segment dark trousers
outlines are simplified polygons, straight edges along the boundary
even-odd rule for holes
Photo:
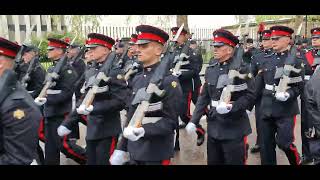
[[[80,146],[76,144],[76,139],[70,139],[69,136],[64,136],[63,139],[62,147],[61,151],[66,157],[71,159],[80,164],[81,165],[87,164],[86,163],[87,159],[86,154],[86,150]]]
[[[186,124],[190,121],[191,117],[190,106],[191,106],[192,94],[192,90],[188,90],[190,91],[183,92],[183,100],[182,100],[180,116],[181,120]]]
[[[245,165],[247,157],[246,156],[246,137],[230,140],[220,140],[210,137],[208,137],[207,146],[207,161],[208,165]]]
[[[45,129],[44,127],[45,135],[45,164],[48,165],[60,165],[60,150],[62,147],[62,138],[58,135],[57,130],[57,129],[64,119],[64,116],[62,115],[60,116],[49,117],[45,119]]]
[[[260,122],[261,126],[260,130],[261,130],[260,136],[261,144],[260,142],[261,148],[260,152],[261,156],[261,165],[277,165],[276,153],[275,149],[277,144],[280,149],[284,151],[291,165],[296,165],[300,163],[300,157],[297,149],[295,145],[293,144],[294,140],[294,135],[295,117],[284,117],[278,118],[266,117],[262,117]]]
[[[118,137],[107,137],[107,138],[96,140],[86,140],[87,145],[86,147],[87,149],[86,150],[88,159],[87,160],[87,165],[110,165],[109,159],[113,152],[116,146]]]
[[[256,126],[256,130],[257,136],[256,141],[256,145],[260,145],[260,140],[259,138],[260,130],[261,126],[260,128],[260,122],[261,120],[259,116],[260,114],[259,110],[260,108],[260,102],[258,102],[257,104],[256,102],[255,108],[255,112]]]
[[[305,132],[307,132],[310,126],[310,124],[307,118],[307,115],[306,110],[304,97],[302,95],[301,100],[301,132],[302,150],[302,155],[306,158],[312,158],[312,156],[310,152],[309,145],[309,140],[306,136]]]
[[[170,160],[154,161],[141,161],[131,160],[129,163],[129,165],[170,165]]]

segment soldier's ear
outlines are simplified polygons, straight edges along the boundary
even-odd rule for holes
[[[162,52],[164,47],[162,45],[158,44],[157,43],[155,50],[156,48],[156,52],[155,52],[157,56],[160,56]]]

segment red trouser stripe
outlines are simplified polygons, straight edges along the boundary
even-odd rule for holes
[[[110,157],[112,155],[115,149],[116,143],[116,138],[114,137],[112,137],[112,140],[109,152]]]
[[[202,128],[197,128],[197,131],[201,133],[201,134],[205,134],[205,133]]]
[[[64,149],[66,149],[68,153],[80,159],[85,160],[86,158],[85,157],[80,155],[81,154],[78,154],[70,148],[70,147],[67,143],[67,136],[64,136],[63,141],[63,145]]]
[[[85,115],[81,115],[82,121],[83,119],[86,123],[87,121],[87,116]]]
[[[247,165],[247,158],[249,157],[246,156],[247,152],[247,150],[246,146],[248,142],[247,137],[248,136],[244,136],[244,154],[245,152],[244,157],[244,165]]]
[[[44,142],[45,141],[44,128],[44,118],[43,116],[40,120],[40,125],[38,131],[39,139]]]
[[[162,160],[161,164],[164,165],[170,165],[170,160]]]
[[[294,131],[296,123],[296,115],[295,115],[293,120],[294,120],[293,130],[292,134],[293,132],[293,143],[295,140],[295,135]]]
[[[191,119],[191,114],[190,109],[192,97],[192,91],[189,91],[187,100],[188,106],[187,113],[187,117]]]
[[[290,148],[293,152],[295,156],[297,166],[298,165],[300,164],[300,157],[297,149],[298,148],[294,147],[291,143]]]

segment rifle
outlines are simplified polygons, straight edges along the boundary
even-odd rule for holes
[[[99,93],[105,92],[109,89],[107,85],[103,87],[98,86],[103,79],[104,82],[108,82],[111,78],[109,76],[110,71],[113,64],[116,59],[116,54],[115,52],[111,52],[108,56],[106,60],[95,77],[93,81],[93,85],[92,86],[86,95],[81,104],[82,105],[83,105],[87,108],[91,105],[94,99],[96,94]]]
[[[295,58],[297,51],[296,47],[293,46],[291,49],[290,53],[285,61],[286,62],[283,68],[283,72],[278,85],[279,86],[275,87],[276,93],[285,92],[289,89],[288,85],[294,83],[301,82],[302,80],[301,76],[296,77],[292,78],[289,77],[290,73],[291,72],[300,73],[302,69],[298,69],[291,65],[295,60]]]
[[[25,88],[29,85],[27,83],[30,79],[30,75],[32,71],[35,67],[35,66],[37,63],[39,58],[39,54],[37,50],[36,54],[30,62],[30,65],[29,65],[26,73],[22,79],[21,78],[21,83]],[[41,40],[38,46],[38,50],[39,49],[41,44],[42,44],[42,40]]]
[[[59,79],[59,75],[61,71],[61,70],[67,63],[68,58],[67,55],[68,52],[66,51],[64,55],[62,57],[58,62],[54,68],[52,73],[48,73],[48,74],[45,79],[44,84],[44,86],[41,91],[38,97],[39,98],[45,98],[47,94],[47,90],[50,88],[55,86],[56,84],[56,82],[55,81]],[[74,42],[77,36],[72,40],[72,41],[69,47],[69,49]]]
[[[136,62],[134,62],[128,69],[130,70],[126,71],[125,75],[122,77],[125,81],[129,81],[127,80],[131,77],[130,76],[138,72],[140,64]]]
[[[182,49],[180,55],[175,57],[174,62],[175,66],[173,70],[173,72],[177,72],[181,71],[181,67],[184,65],[186,65],[190,63],[190,62],[186,59],[190,57],[187,55],[189,51],[190,41],[188,40]]]
[[[247,87],[241,85],[240,86],[234,85],[234,79],[237,77],[241,79],[245,79],[250,76],[248,75],[250,74],[242,74],[239,72],[243,59],[242,59],[244,52],[243,48],[240,46],[235,49],[234,57],[232,60],[227,77],[227,86],[224,87],[219,100],[219,104],[221,102],[229,103],[231,99],[231,94],[232,92],[241,90]],[[223,87],[224,86],[223,81],[225,80],[218,80],[217,88]],[[218,78],[223,77],[225,76],[221,76]]]
[[[118,63],[118,67],[122,68],[124,66],[124,62],[123,61],[125,54],[126,56],[129,50],[129,46],[126,46],[123,53],[122,54],[119,59]]]

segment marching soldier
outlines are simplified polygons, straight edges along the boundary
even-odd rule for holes
[[[309,81],[306,82],[304,89],[305,109],[305,114],[307,118],[308,116],[308,130],[304,132],[307,139],[308,139],[307,144],[309,148],[308,150],[309,154],[314,160],[314,165],[319,165],[320,163],[320,156],[319,152],[320,146],[320,126],[319,128],[320,121],[319,123],[320,117],[320,111],[319,107],[320,103],[320,87],[320,83],[319,79],[320,75],[319,66],[320,62],[320,58],[317,56],[314,60],[312,64],[313,70],[314,68],[314,72]],[[313,47],[319,48],[320,44],[319,38],[318,34],[315,34],[315,32],[312,32],[312,43]],[[317,29],[316,32],[318,31]]]
[[[258,73],[258,70],[262,68],[261,67],[263,63],[264,58],[263,57],[272,53],[272,42],[270,36],[271,38],[271,31],[269,30],[266,30],[262,31],[262,48],[264,49],[260,53],[253,55],[252,59],[251,68],[251,72],[254,77],[256,77]],[[260,151],[260,142],[259,137],[260,131],[259,122],[259,112],[261,100],[262,99],[258,98],[256,99],[255,108],[255,113],[256,125],[257,137],[255,145],[250,149],[251,153],[256,153]]]
[[[197,91],[196,89],[194,77],[198,77],[197,76],[201,70],[202,66],[200,65],[202,61],[202,56],[196,53],[189,47],[189,49],[187,54],[189,63],[181,66],[181,70],[178,72],[173,72],[173,75],[177,76],[183,91],[183,104],[182,104],[180,117],[183,123],[182,125],[179,125],[179,128],[184,128],[186,124],[190,121],[191,117],[191,112],[190,112],[192,96],[192,92]],[[188,34],[187,30],[183,29],[177,41],[177,45],[175,48],[174,56],[179,56],[183,47],[187,45],[186,43],[188,40]],[[199,146],[204,143],[205,131],[200,124],[197,124],[197,145]],[[177,130],[177,137],[176,141],[175,150],[180,150],[179,139],[179,130]],[[179,27],[174,27],[170,29],[174,35],[178,32]],[[172,62],[172,68],[174,68],[177,62]]]
[[[254,94],[254,80],[248,76],[244,78],[235,77],[232,84],[228,84],[228,76],[232,67],[241,74],[248,74],[249,72],[248,66],[241,65],[242,57],[233,56],[234,53],[238,54],[242,49],[236,49],[236,47],[239,42],[238,38],[228,31],[219,29],[213,32],[214,40],[214,55],[215,59],[210,62],[205,74],[205,81],[198,100],[191,120],[186,127],[187,132],[190,133],[195,132],[196,127],[205,111],[206,107],[210,105],[208,122],[207,161],[208,165],[225,164],[242,165],[246,163],[246,142],[247,136],[251,133],[251,129],[249,119],[246,110],[251,108],[255,99]],[[231,99],[226,102],[219,100],[223,93],[228,93],[226,87],[231,85],[234,90],[229,92]]]
[[[260,128],[261,163],[262,165],[271,164],[277,164],[275,147],[277,146],[284,151],[291,165],[298,165],[301,163],[298,151],[294,143],[294,130],[296,118],[295,116],[299,113],[299,109],[297,99],[301,91],[301,83],[302,79],[301,74],[301,57],[299,57],[295,54],[291,54],[289,44],[291,40],[291,36],[294,31],[290,28],[285,26],[274,26],[270,28],[272,44],[274,53],[263,57],[263,63],[258,73],[256,80],[256,85],[257,99],[261,98],[260,108],[259,112]]]
[[[260,50],[254,47],[253,44],[253,40],[252,38],[248,38],[247,40],[246,38],[246,43],[244,49],[245,53],[244,54],[243,60],[248,64],[251,64],[252,62],[252,57],[257,54],[260,53]]]
[[[304,71],[304,82],[305,86],[310,79],[313,73],[314,67],[312,67],[314,63],[314,59],[319,57],[320,55],[320,50],[318,55],[318,50],[320,47],[320,28],[313,28],[312,30],[311,28],[312,40],[312,49],[305,49],[304,58],[303,57]],[[305,132],[307,132],[312,122],[308,120],[307,109],[305,104],[306,102],[304,96],[301,96],[301,128],[302,148],[302,164],[307,164],[312,162],[313,158],[310,152],[309,145],[309,140],[306,136]]]
[[[76,72],[70,65],[71,64],[66,63],[62,68],[60,72],[59,77],[55,82],[55,86],[48,89],[46,93],[46,97],[38,97],[35,99],[35,103],[40,106],[44,105],[44,111],[45,123],[44,127],[45,133],[45,164],[50,165],[60,165],[60,151],[63,146],[62,144],[62,140],[57,133],[57,128],[68,115],[72,108],[72,96],[74,92],[74,84],[76,81],[78,76]],[[56,65],[58,65],[64,55],[69,44],[61,40],[52,38],[48,38],[48,58],[53,59],[53,65],[48,69],[48,73],[52,73],[54,70]]]
[[[107,84],[110,90],[96,94],[92,104],[87,108],[81,105],[77,109],[78,114],[87,115],[88,120],[87,123],[86,150],[88,159],[87,160],[87,165],[106,165],[110,164],[108,160],[113,152],[119,135],[121,132],[120,111],[125,107],[126,100],[128,93],[125,81],[117,79],[119,71],[118,67],[112,66],[109,75],[111,79]],[[108,57],[115,42],[112,38],[98,33],[88,33],[87,47],[92,59],[96,60],[98,68],[98,71],[107,61]]]
[[[0,129],[1,134],[0,139],[0,165],[30,165],[36,156],[38,141],[38,134],[39,122],[42,117],[41,113],[38,107],[34,104],[33,99],[17,80],[17,75],[13,72],[14,63],[14,59],[20,49],[19,45],[0,37],[0,115],[1,122]]]
[[[140,165],[170,165],[170,159],[174,154],[174,132],[178,125],[178,112],[179,98],[181,98],[181,88],[177,78],[171,75],[166,74],[163,80],[163,82],[160,88],[165,90],[165,95],[160,98],[154,98],[151,103],[160,103],[163,105],[152,112],[146,112],[146,117],[143,119],[154,119],[155,122],[142,123],[141,127],[125,127],[123,134],[126,139],[127,137],[127,151],[130,155],[131,164]],[[137,50],[138,54],[138,59],[143,65],[143,71],[137,74],[132,81],[133,93],[132,100],[138,91],[148,86],[150,80],[159,66],[160,62],[160,58],[165,44],[169,37],[167,33],[162,30],[152,26],[146,25],[141,25],[136,27],[136,31],[139,32],[136,43],[138,46]],[[135,113],[137,106],[131,104],[129,108],[128,116],[129,120]],[[114,159],[119,159],[123,158],[123,153],[117,153],[113,155]],[[164,71],[168,71],[165,68]]]
[[[32,46],[26,46],[26,48],[23,53],[22,58],[23,62],[19,65],[19,69],[17,69],[18,76],[18,80],[21,82],[27,73],[29,73],[31,73],[27,75],[30,76],[25,80],[26,86],[27,84],[26,88],[30,95],[34,98],[36,98],[39,94],[42,88],[46,73],[45,69],[42,66],[39,61],[39,58],[35,56],[37,56],[38,50],[36,47]],[[33,67],[30,72],[28,72],[29,67],[33,58],[36,58]]]

